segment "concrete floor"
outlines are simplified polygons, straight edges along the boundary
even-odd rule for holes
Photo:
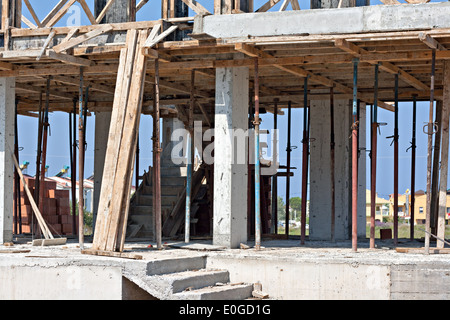
[[[446,254],[410,254],[396,252],[392,241],[377,241],[377,249],[369,249],[369,242],[361,239],[357,253],[352,251],[350,241],[333,243],[322,241],[308,241],[304,247],[299,247],[299,240],[262,240],[262,250],[255,250],[252,242],[248,242],[249,249],[227,249],[212,245],[210,241],[193,241],[189,246],[182,242],[168,241],[162,250],[155,250],[155,243],[143,242],[126,243],[125,251],[142,255],[143,260],[103,257],[82,254],[75,240],[69,240],[66,245],[50,247],[34,247],[27,243],[27,239],[21,238],[12,247],[0,246],[0,279],[2,284],[0,299],[26,299],[30,298],[49,299],[57,297],[65,299],[92,298],[122,299],[139,296],[133,290],[125,292],[123,277],[149,292],[157,289],[142,285],[148,277],[189,270],[208,269],[228,270],[231,282],[261,283],[264,292],[268,293],[271,299],[435,299],[450,299],[450,256]],[[399,240],[399,247],[422,247],[423,243],[417,241]],[[82,290],[68,295],[67,286]],[[55,289],[55,276],[63,285]],[[13,253],[24,249],[30,252]],[[42,286],[49,289],[42,291]]]

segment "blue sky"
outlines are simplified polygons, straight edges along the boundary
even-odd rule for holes
[[[389,194],[393,192],[393,146],[389,146],[392,140],[385,137],[393,135],[393,125],[394,113],[383,110],[379,110],[379,122],[387,122],[389,125],[381,127],[381,133],[378,137],[378,163],[377,190],[380,196],[387,198]],[[69,165],[69,153],[68,114],[60,112],[50,113],[50,132],[47,157],[49,168],[49,175],[55,175],[65,166]],[[410,174],[411,152],[406,152],[411,140],[412,110],[412,102],[399,103],[399,169],[399,192],[404,193],[410,186]],[[22,149],[20,153],[20,162],[26,161],[31,162],[26,172],[34,176],[35,170],[37,135],[37,118],[19,116],[19,144]],[[423,124],[428,121],[428,114],[429,102],[417,102],[417,153],[416,176],[416,189],[426,189],[426,161],[427,137],[422,131]],[[302,109],[292,109],[292,145],[299,146],[291,153],[292,165],[298,168],[294,172],[294,176],[291,180],[291,197],[301,196],[301,164],[302,152],[301,148],[302,128],[296,127],[296,123],[303,123]],[[152,120],[150,116],[143,115],[141,119],[140,134],[141,149],[140,162],[141,174],[151,163],[152,154],[151,149]],[[94,148],[94,115],[88,118],[87,133],[87,145],[85,171],[87,177],[93,173]],[[138,14],[137,20],[155,20],[160,18],[160,0],[150,0]],[[29,0],[41,21],[58,2],[58,0]],[[280,163],[285,164],[286,155],[285,150],[286,142],[287,112],[285,116],[280,116],[278,121],[281,134],[280,139]],[[73,8],[56,26],[62,26],[73,23],[77,9]],[[262,129],[270,129],[273,125],[272,114],[262,115],[263,120]],[[280,195],[285,195],[285,179],[280,177],[279,188]],[[199,2],[212,11],[213,0],[200,0]],[[83,25],[90,24],[81,9],[81,16],[80,23]],[[309,1],[299,0],[302,9],[309,9]],[[23,8],[23,14],[32,21],[31,17],[25,5]],[[255,7],[262,5],[266,0],[255,0]],[[87,2],[92,11],[94,0],[87,0]],[[367,184],[369,187],[370,179],[369,170],[367,170]],[[372,5],[381,4],[381,1],[372,1]],[[366,153],[367,166],[369,167],[369,159]],[[280,4],[272,9],[277,10]],[[367,140],[367,147],[371,142]],[[191,11],[191,16],[195,15]]]

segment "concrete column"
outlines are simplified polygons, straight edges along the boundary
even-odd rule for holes
[[[330,153],[330,117],[325,115],[330,115],[330,104],[328,100],[311,101],[311,136],[310,175],[310,210],[309,231],[311,240],[331,240],[331,175],[330,166],[331,162]],[[335,120],[335,198],[336,202],[335,225],[335,240],[345,240],[350,238],[351,234],[351,143],[349,137],[351,133],[351,102],[347,100],[335,100]],[[358,236],[365,236],[365,188],[365,150],[360,153],[359,167],[358,212]],[[360,148],[365,148],[365,105],[361,103],[360,140]]]
[[[94,154],[94,187],[93,208],[94,224],[96,219],[99,201],[104,167],[107,146],[112,112],[110,111],[104,112],[95,112],[95,123]]]
[[[14,167],[9,148],[13,148],[14,142],[15,110],[15,78],[0,78],[0,243],[11,242],[13,237],[13,189]]]
[[[215,122],[214,190],[213,241],[215,245],[225,246],[229,248],[237,248],[241,242],[247,242],[247,152],[247,148],[241,145],[242,141],[238,141],[248,128],[249,88],[249,70],[246,66],[238,68],[216,68],[216,89]],[[240,138],[234,139],[239,134]],[[240,159],[239,163],[234,159]]]
[[[130,10],[131,6],[136,3],[136,0],[115,0],[107,12],[104,18],[100,23],[117,23],[133,21],[135,20],[134,16],[135,14],[134,10]],[[94,15],[97,17],[102,11],[108,1],[109,0],[95,0],[94,5]]]

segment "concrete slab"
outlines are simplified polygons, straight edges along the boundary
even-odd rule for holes
[[[268,293],[271,299],[425,299],[450,299],[450,261],[447,255],[404,254],[396,252],[392,241],[377,241],[377,249],[369,249],[369,241],[359,241],[358,252],[353,252],[349,240],[334,243],[323,241],[307,241],[305,246],[299,247],[299,240],[262,240],[262,250],[252,249],[253,243],[248,242],[250,249],[228,249],[217,251],[202,251],[179,249],[170,246],[170,241],[161,251],[146,247],[149,243],[126,243],[126,249],[143,255],[143,260],[138,261],[116,258],[82,255],[76,243],[52,247],[33,247],[29,244],[19,244],[7,248],[0,247],[0,265],[0,298],[5,299],[33,298],[44,299],[79,299],[81,292],[76,290],[79,278],[84,291],[83,298],[92,299],[107,297],[111,299],[120,299],[136,295],[124,292],[128,286],[124,286],[123,279],[128,279],[154,297],[167,299],[171,295],[163,295],[168,287],[157,284],[156,279],[163,277],[184,283],[202,281],[197,270],[205,269],[228,270],[230,283],[261,283],[263,291]],[[422,247],[424,243],[400,240],[400,247]],[[69,284],[74,289],[67,290]],[[207,242],[201,241],[202,246]]]
[[[353,33],[399,31],[442,28],[450,28],[450,23],[448,16],[450,12],[450,3],[443,2],[412,5],[383,5],[333,9],[309,10],[274,12],[268,12],[264,14],[252,13],[233,15],[216,15],[204,16],[202,21],[194,28],[194,33],[204,33],[216,38],[240,38],[308,34],[334,34]]]

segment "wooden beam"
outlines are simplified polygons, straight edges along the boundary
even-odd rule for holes
[[[150,0],[142,0],[137,4],[136,8],[136,12],[137,12]]]
[[[99,24],[104,17],[111,6],[114,2],[116,0],[109,0],[96,19],[96,23]]]
[[[300,6],[298,0],[292,0],[290,1],[291,3],[292,9],[295,10],[300,10]]]
[[[199,3],[195,0],[182,0],[188,7],[192,9],[195,13],[203,15],[210,14],[212,14],[206,9]]]
[[[157,36],[152,39],[150,39],[148,38],[144,46],[144,48],[151,48],[161,41],[170,34],[174,32],[179,27],[176,25],[172,25],[166,30]]]
[[[29,1],[30,0],[23,0],[29,11],[37,26],[37,27],[41,28],[42,26],[42,25],[34,10]]]
[[[52,40],[56,33],[53,29],[52,31],[48,36],[44,43],[44,44],[41,49],[40,53],[36,58],[37,61],[39,61],[49,45],[51,40]]]
[[[280,0],[270,0],[268,1],[258,9],[254,12],[265,12],[267,11],[277,4]],[[291,3],[292,5],[292,2]]]
[[[399,77],[406,82],[416,88],[420,90],[429,90],[430,88],[425,84],[419,80],[403,70],[396,66],[391,63],[383,61],[382,62],[376,61],[369,61],[369,63],[374,64],[378,63],[381,69],[388,72],[392,74],[399,74]],[[335,46],[346,52],[347,52],[360,59],[363,60],[363,58],[369,54],[369,52],[348,41],[344,39],[338,39],[334,41]]]
[[[74,47],[86,41],[96,37],[104,33],[111,31],[113,28],[110,24],[105,24],[100,27],[93,30],[76,38],[70,40],[60,44],[53,47],[53,50],[57,53],[59,53],[63,51]]]
[[[88,59],[77,57],[67,54],[57,53],[52,50],[48,50],[46,54],[47,57],[57,60],[66,64],[78,66],[88,67],[93,65],[95,63],[94,62]]]
[[[37,26],[35,25],[24,16],[22,14],[21,18],[22,22],[23,22],[29,27],[32,29],[37,29]]]
[[[50,20],[46,21],[47,17],[42,21],[42,25],[46,27],[51,27],[57,23],[66,13],[69,9],[76,1],[77,0],[71,0],[67,3],[66,4],[67,0],[62,0],[55,8],[59,6],[62,2],[65,5],[60,9],[56,11],[52,15],[53,11],[51,12],[52,16],[48,16]]]
[[[98,23],[95,18],[85,0],[78,0],[78,1],[86,14],[89,20],[93,25],[98,24]]]
[[[444,46],[439,43],[438,41],[428,34],[422,32],[420,33],[419,34],[419,39],[425,44],[432,49],[440,50],[443,51],[447,50]]]

